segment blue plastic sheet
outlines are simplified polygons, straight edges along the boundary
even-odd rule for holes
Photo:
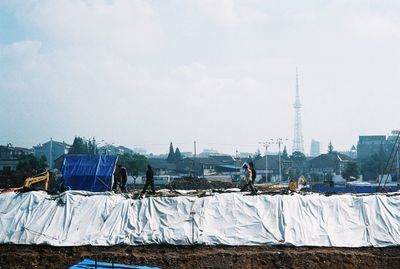
[[[145,266],[127,265],[113,263],[99,262],[98,262],[88,259],[85,259],[85,260],[78,264],[71,266],[70,269],[110,269],[108,268],[123,269],[127,268],[130,269],[161,269],[158,267],[149,267]]]
[[[81,190],[97,192],[111,191],[114,179],[113,176],[117,160],[117,156],[113,155],[67,155],[64,159],[62,170],[62,181],[65,187],[74,190]]]
[[[369,193],[390,192],[395,192],[399,190],[400,189],[396,186],[385,186],[384,190],[380,190],[379,186],[348,186],[338,187],[340,186],[334,187],[313,186],[311,187],[307,187],[302,189],[302,191],[318,192],[322,192],[343,193]]]

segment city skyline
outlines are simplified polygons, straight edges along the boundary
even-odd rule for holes
[[[74,136],[90,137],[129,147],[145,147],[150,152],[165,153],[171,141],[183,151],[193,151],[193,141],[197,142],[199,150],[210,147],[225,153],[264,151],[259,142],[269,139],[288,138],[286,145],[290,152],[292,145],[294,120],[292,107],[295,90],[294,71],[299,66],[304,146],[307,155],[312,137],[321,142],[321,152],[326,152],[329,140],[337,150],[347,150],[357,143],[359,135],[387,134],[400,126],[400,119],[395,117],[400,97],[400,56],[398,49],[400,42],[400,4],[395,1],[380,3],[341,0],[325,2],[300,3],[296,1],[224,1],[194,0],[168,3],[136,0],[132,1],[28,1],[1,1],[0,6],[0,65],[0,120],[0,144],[12,143],[16,146],[30,147],[51,139],[72,143]]]

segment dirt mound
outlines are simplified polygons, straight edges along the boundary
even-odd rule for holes
[[[219,246],[215,247],[207,246],[122,246],[100,247],[87,246],[73,247],[55,247],[39,245],[0,245],[0,268],[44,268],[48,269],[55,268],[66,268],[87,258],[100,261],[148,266],[157,266],[164,269],[172,268],[176,269],[191,268],[189,269],[206,268],[317,268],[400,268],[400,247],[382,248],[350,248],[294,247],[279,246],[273,247],[239,247]]]
[[[188,178],[176,179],[174,180],[169,183],[164,185],[159,188],[161,189],[165,188],[163,189],[178,190],[176,189],[185,190],[199,190],[218,189],[222,189],[235,188],[239,186],[230,182],[212,181],[207,181],[206,179],[200,178],[186,177]]]

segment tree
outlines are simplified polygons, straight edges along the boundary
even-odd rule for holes
[[[82,138],[78,136],[75,136],[73,143],[70,148],[68,153],[71,154],[87,154],[88,152],[86,141]]]
[[[342,173],[342,177],[346,179],[346,181],[348,181],[352,179],[352,178],[357,179],[360,175],[360,169],[357,163],[355,162],[349,162],[346,167],[344,171]]]
[[[29,155],[22,156],[19,160],[17,166],[17,170],[24,173],[29,174],[35,174],[39,172],[44,170],[47,167],[46,162],[46,157],[44,156],[39,157],[41,158],[36,158],[33,154],[29,154]]]
[[[254,156],[254,160],[258,160],[262,158],[260,149],[256,149],[258,150],[256,151]]]
[[[95,138],[87,140],[84,138],[77,136],[75,136],[73,143],[68,153],[71,154],[95,154],[97,151]]]
[[[290,157],[290,159],[294,162],[298,162],[298,163],[306,161],[306,157],[305,156],[302,152],[298,151],[294,151]]]
[[[123,155],[119,156],[118,160],[118,164],[120,164],[126,168],[129,174],[136,176],[141,172],[145,172],[148,164],[148,160],[144,155],[138,154],[134,154],[124,153]]]
[[[174,158],[175,161],[178,161],[183,159],[182,155],[178,147],[177,147],[175,151]]]
[[[175,155],[173,146],[172,142],[170,142],[169,153],[167,159],[167,161],[172,162],[175,160]]]
[[[285,145],[282,153],[282,159],[285,160],[290,160],[289,155],[288,157],[288,153],[286,147]]]
[[[289,176],[292,178],[297,178],[303,174],[305,170],[307,165],[305,156],[302,152],[298,151],[294,151],[290,157],[289,159],[291,160],[291,166],[289,169]]]
[[[328,153],[332,153],[334,148],[333,147],[333,146],[330,140],[328,147]]]
[[[88,143],[88,153],[91,154],[97,154],[97,149],[95,137],[94,137],[90,140],[89,138]]]

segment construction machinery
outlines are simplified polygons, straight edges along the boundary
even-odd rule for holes
[[[24,187],[28,188],[29,187],[33,184],[44,181],[44,189],[47,190],[48,190],[48,185],[50,177],[50,174],[48,170],[46,170],[46,171],[42,173],[29,178],[25,179],[23,186]]]
[[[50,176],[50,172],[47,170],[44,172],[31,177],[26,178],[24,181],[23,186],[15,188],[6,189],[0,192],[0,194],[2,193],[11,192],[15,192],[20,191],[25,188],[30,188],[32,184],[38,183],[40,182],[44,182],[44,190],[48,191],[48,187]]]
[[[297,182],[295,180],[291,179],[289,182],[289,190],[295,192],[301,191],[300,190],[304,187],[303,186],[306,181],[305,177],[303,176],[304,175],[300,176]]]

